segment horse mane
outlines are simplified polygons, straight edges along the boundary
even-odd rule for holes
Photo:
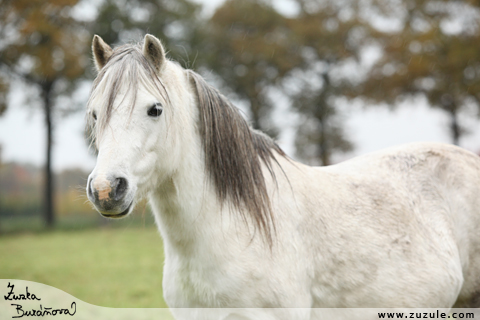
[[[244,220],[246,221],[245,211],[250,214],[256,227],[260,229],[268,242],[272,244],[272,233],[275,229],[274,218],[262,168],[262,162],[276,181],[272,160],[279,165],[274,156],[274,151],[280,155],[286,157],[282,149],[269,137],[261,132],[251,128],[235,106],[217,90],[211,86],[199,75],[188,69],[188,75],[197,95],[200,118],[200,133],[204,148],[206,168],[215,187],[217,195],[223,204],[228,200],[234,207],[240,211]]]

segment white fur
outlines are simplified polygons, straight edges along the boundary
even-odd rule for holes
[[[185,69],[167,60],[160,75],[168,93],[170,104],[147,88],[140,92],[130,121],[130,108],[119,103],[112,116],[109,127],[98,142],[99,154],[95,174],[110,174],[119,171],[130,181],[132,197],[148,196],[164,243],[165,257],[163,288],[165,300],[170,307],[278,308],[409,307],[451,307],[459,299],[467,299],[480,288],[480,158],[455,146],[429,143],[412,144],[371,154],[329,167],[311,167],[277,156],[282,169],[274,165],[278,186],[273,182],[269,173],[265,172],[276,223],[276,232],[271,250],[259,234],[255,235],[252,223],[246,224],[238,213],[219,203],[214,188],[206,177],[203,149],[198,132],[198,106]],[[159,120],[146,117],[147,107],[159,99],[166,108]],[[285,319],[309,319],[314,317],[314,311],[287,309]],[[89,105],[98,107],[103,104],[100,97]],[[188,317],[179,311],[176,316]]]

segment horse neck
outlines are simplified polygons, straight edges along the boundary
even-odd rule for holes
[[[160,188],[153,202],[156,222],[164,241],[165,252],[167,256],[172,254],[190,259],[200,254],[207,255],[224,251],[226,247],[230,247],[229,243],[238,239],[229,238],[233,230],[237,231],[246,226],[238,218],[238,214],[228,211],[228,204],[221,204],[213,187],[208,181],[207,173],[202,169],[188,174],[187,170],[177,172],[171,180]]]
[[[178,252],[182,251],[186,254],[205,241],[212,241],[212,237],[223,235],[223,225],[228,222],[230,214],[220,214],[223,207],[218,199],[215,189],[210,181],[205,165],[205,157],[199,135],[195,135],[188,138],[188,152],[182,152],[181,159],[175,171],[170,177],[160,184],[150,196],[150,201],[155,217],[156,222],[164,240],[165,249],[174,248]]]

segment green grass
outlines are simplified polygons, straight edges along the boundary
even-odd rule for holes
[[[155,227],[130,226],[119,228],[101,228],[78,230],[59,230],[50,232],[20,233],[6,234],[0,237],[0,278],[28,280],[38,282],[56,287],[86,302],[107,307],[141,308],[148,307],[165,308],[162,291],[163,249],[161,239]]]

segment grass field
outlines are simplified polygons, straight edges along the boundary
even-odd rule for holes
[[[100,306],[137,308],[144,307],[166,307],[162,292],[163,251],[161,239],[154,226],[131,226],[118,228],[99,228],[79,230],[7,234],[0,236],[0,279],[20,279],[38,282],[56,287],[86,302]]]

